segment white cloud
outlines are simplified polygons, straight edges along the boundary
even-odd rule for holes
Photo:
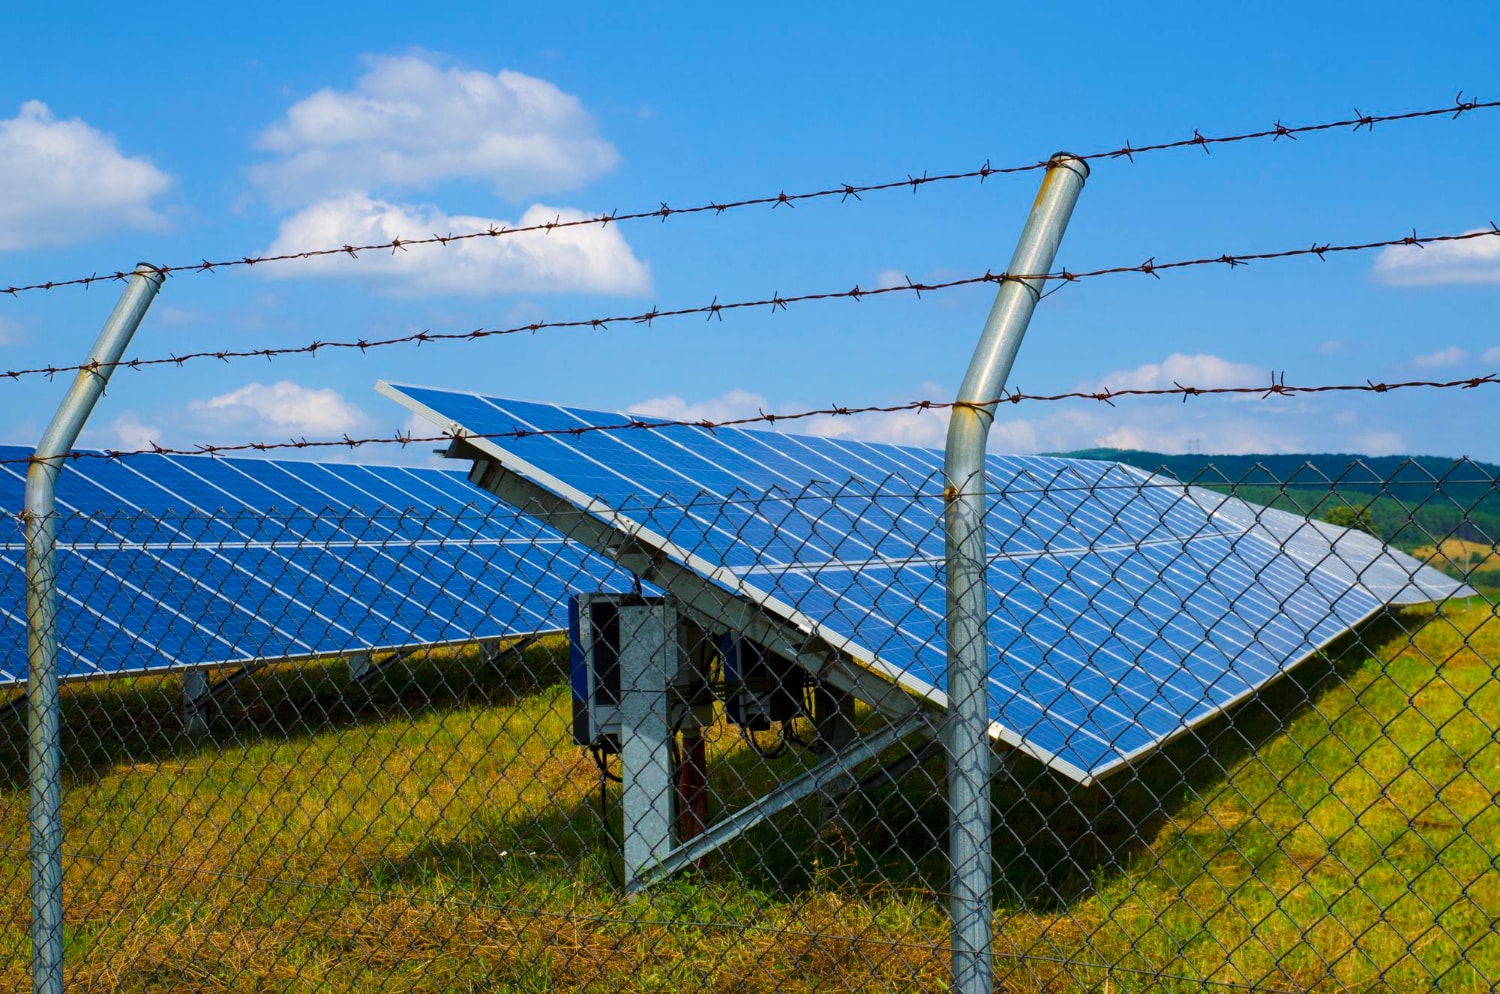
[[[1481,361],[1487,364],[1496,363],[1500,363],[1500,346],[1495,346],[1486,350],[1481,357]]]
[[[0,345],[19,344],[25,342],[27,337],[23,328],[19,322],[4,316],[0,316]]]
[[[1400,432],[1385,431],[1362,434],[1354,437],[1354,449],[1357,453],[1374,456],[1407,454],[1412,451],[1405,437]]]
[[[143,158],[122,156],[113,139],[78,119],[58,120],[44,103],[28,100],[15,118],[0,121],[0,251],[75,243],[116,227],[158,228],[163,220],[151,207],[151,201],[168,190],[173,180]]]
[[[127,412],[115,418],[111,426],[115,437],[113,442],[109,447],[122,451],[136,451],[150,449],[155,445],[164,444],[164,434],[161,427],[147,422],[134,412]]]
[[[355,259],[342,255],[320,257],[264,271],[278,278],[330,276],[370,280],[395,293],[447,292],[477,295],[522,291],[535,292],[577,291],[629,295],[645,295],[651,288],[650,266],[636,259],[617,226],[588,225],[577,227],[456,241],[444,246],[421,246],[410,251],[376,251]],[[484,217],[448,215],[434,207],[398,205],[351,193],[314,204],[286,219],[267,254],[295,253],[311,246],[378,243],[439,233],[480,231],[583,218],[577,210],[534,205],[515,223]]]
[[[747,425],[751,429],[768,430],[779,427],[791,432],[834,438],[842,438],[932,447],[943,445],[948,422],[946,410],[875,412],[845,417],[833,416],[810,418],[790,422]],[[675,394],[654,398],[628,406],[630,412],[646,416],[673,420],[721,422],[768,413],[796,413],[809,408],[795,404],[772,405],[764,395],[741,389],[733,389],[720,396],[692,403]],[[914,396],[932,399],[946,398],[947,392],[929,381],[919,388]]]
[[[204,316],[202,312],[193,308],[186,308],[169,305],[158,305],[150,311],[153,322],[165,327],[183,327],[192,325],[200,322]]]
[[[669,395],[645,400],[628,406],[627,410],[632,413],[665,420],[698,421],[706,420],[716,422],[754,416],[771,410],[771,406],[764,395],[740,389],[734,389],[719,397],[699,402],[690,402],[678,395]]]
[[[374,59],[352,91],[322,90],[292,106],[285,118],[260,136],[260,146],[282,158],[253,168],[252,177],[279,205],[306,203],[332,194],[392,187],[425,187],[445,179],[475,179],[491,182],[500,195],[511,198],[575,187],[610,171],[620,159],[616,149],[598,135],[594,123],[578,99],[543,80],[505,69],[495,74],[437,66],[418,55]]]
[[[1375,410],[1368,415],[1315,398],[1282,397],[1263,399],[1258,394],[1242,403],[1226,403],[1224,398],[1137,398],[1110,405],[1086,400],[1046,403],[1000,404],[990,435],[990,450],[1023,454],[1101,448],[1135,449],[1173,454],[1187,453],[1238,454],[1313,452],[1357,452],[1378,455],[1411,451],[1411,440]],[[775,427],[790,432],[938,448],[944,444],[949,418],[947,409],[865,414],[777,423]],[[1118,388],[1170,386],[1173,380],[1197,386],[1261,386],[1269,381],[1268,371],[1209,355],[1172,355],[1158,363],[1112,372],[1094,382]],[[764,394],[737,388],[716,397],[691,401],[677,395],[656,397],[631,406],[635,413],[671,419],[722,421],[766,412],[785,414],[825,405],[821,403],[772,402]],[[947,400],[952,392],[929,381],[890,402],[918,399]]]
[[[754,424],[746,426],[759,431],[782,427],[791,432],[829,437],[931,447],[943,445],[948,423],[946,409],[921,411],[876,412],[845,417],[831,416],[804,419],[793,422]],[[770,413],[795,413],[809,408],[794,404],[772,405],[764,395],[741,389],[734,389],[718,397],[692,403],[676,395],[658,397],[630,405],[628,411],[646,416],[672,420],[720,422]],[[915,396],[931,399],[947,398],[947,391],[929,381],[919,387]]]
[[[949,419],[948,409],[928,410],[917,409],[897,412],[875,412],[846,417],[820,419],[809,422],[806,429],[791,427],[787,429],[833,438],[843,438],[940,449],[945,443]]]
[[[1338,354],[1347,351],[1350,343],[1346,340],[1342,339],[1332,339],[1322,342],[1318,347],[1318,352],[1324,354]]]
[[[1269,383],[1270,373],[1263,368],[1230,361],[1211,354],[1189,355],[1175,352],[1160,363],[1148,363],[1130,370],[1111,372],[1083,389],[1162,389],[1180,385],[1206,388],[1260,386]]]
[[[1490,237],[1478,237],[1467,241],[1439,243],[1422,246],[1394,246],[1383,249],[1374,262],[1372,272],[1378,282],[1393,286],[1500,283],[1500,232]],[[1491,229],[1474,229],[1472,233]]]
[[[1020,453],[1069,451],[1093,448],[1135,449],[1173,454],[1194,451],[1221,454],[1267,453],[1302,451],[1309,445],[1304,437],[1281,424],[1272,424],[1238,407],[1229,415],[1213,401],[1198,401],[1186,406],[1177,401],[1135,400],[1115,406],[1038,406],[1030,416],[1004,418],[1009,408],[1000,407],[1001,418],[991,432],[991,450]]]
[[[204,401],[194,401],[188,406],[199,425],[219,431],[237,431],[254,435],[263,432],[274,432],[280,435],[336,436],[359,429],[370,422],[362,410],[347,401],[336,390],[325,388],[310,388],[288,381],[281,381],[273,384],[253,383]]]
[[[1451,346],[1434,352],[1417,356],[1411,360],[1413,366],[1426,369],[1433,369],[1457,366],[1468,360],[1469,356],[1467,351],[1457,346]]]

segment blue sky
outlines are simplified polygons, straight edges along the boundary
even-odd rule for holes
[[[126,17],[116,4],[12,12],[0,82],[0,285],[342,242],[369,232],[406,236],[578,212],[627,211],[1033,161],[1060,149],[1082,152],[1208,134],[1444,105],[1455,96],[1500,98],[1500,21],[1479,8],[1374,4],[1322,11],[1294,5],[855,6],[465,5],[214,11],[166,3]],[[1003,269],[1040,178],[1036,173],[800,205],[649,222],[319,264],[291,263],[169,279],[131,350],[147,356],[562,320],[915,279],[939,280]],[[405,415],[370,389],[381,378],[587,406],[706,416],[952,397],[993,294],[982,288],[739,314],[438,346],[120,372],[84,441],[126,447],[390,433],[409,427]],[[1262,383],[1274,369],[1297,383],[1460,377],[1500,371],[1500,248],[1485,238],[1460,251],[1351,256],[1087,281],[1064,289],[1040,306],[1011,381],[1030,393],[1109,385]],[[1476,229],[1496,218],[1500,109],[1316,136],[1097,163],[1058,259],[1071,269]],[[1119,444],[1168,450],[1416,452],[1500,460],[1495,388],[1335,398],[1025,405],[1003,410],[994,444],[1018,452]],[[107,285],[0,297],[0,369],[81,360],[118,291]],[[34,443],[65,385],[36,378],[0,384],[5,442]],[[938,445],[944,421],[932,414],[829,422],[814,429]]]

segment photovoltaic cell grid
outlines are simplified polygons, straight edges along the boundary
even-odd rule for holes
[[[438,469],[231,458],[145,456],[122,460],[82,459],[68,463],[58,482],[60,659],[63,679],[134,674],[175,667],[208,667],[443,644],[565,630],[568,590],[629,589],[629,575],[468,484],[461,473]],[[0,599],[0,687],[26,681],[25,546],[20,520],[14,517],[0,550],[7,577]],[[25,464],[0,464],[0,501],[17,510],[23,505]],[[0,458],[26,458],[30,449],[0,446]]]
[[[1112,463],[1047,457],[989,457],[990,704],[994,735],[1084,783],[1131,762],[1242,699],[1387,605],[1432,601],[1468,591],[1466,587],[1371,538]],[[946,704],[941,451],[765,431],[673,427],[644,431],[469,440],[512,471],[579,505],[602,500],[623,531],[643,527],[664,539],[674,557],[721,587],[732,574],[733,588],[789,621],[812,618],[817,635],[914,694]],[[477,435],[619,423],[625,416],[441,390],[381,384],[379,390],[447,430]]]

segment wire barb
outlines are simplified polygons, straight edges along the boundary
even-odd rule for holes
[[[865,290],[857,285],[849,290],[812,292],[784,297],[777,291],[770,297],[721,304],[716,294],[711,304],[667,310],[656,308],[641,314],[537,322],[504,328],[481,328],[466,332],[433,332],[426,330],[375,340],[315,341],[305,345],[241,350],[214,350],[157,358],[130,358],[115,364],[135,369],[168,364],[179,366],[194,359],[211,358],[225,360],[252,357],[269,359],[294,355],[315,355],[322,349],[357,349],[361,351],[388,346],[447,341],[468,341],[549,330],[603,328],[613,322],[651,325],[658,318],[703,314],[706,320],[723,319],[724,310],[786,309],[790,304],[839,299],[861,300],[866,297],[953,289],[982,284],[1020,282],[1034,290],[1032,283],[1056,282],[1060,285],[1111,275],[1139,273],[1160,279],[1163,271],[1217,265],[1239,268],[1252,262],[1314,256],[1324,260],[1326,254],[1366,251],[1401,246],[1422,246],[1500,236],[1500,227],[1491,222],[1490,228],[1457,234],[1418,236],[1416,232],[1393,239],[1351,244],[1314,243],[1310,247],[1266,252],[1227,254],[1160,263],[1152,257],[1141,263],[1082,271],[1063,269],[1054,273],[1018,274],[985,272],[981,275],[930,283],[907,282]],[[0,371],[0,378],[15,380],[28,376],[80,371],[83,365]]]
[[[1030,395],[1018,389],[1003,391],[999,397],[982,402],[921,399],[890,405],[835,405],[789,413],[759,411],[753,415],[714,421],[707,419],[645,419],[627,414],[621,422],[545,429],[517,429],[501,432],[417,436],[407,429],[389,435],[355,438],[345,434],[336,439],[310,440],[304,437],[283,442],[202,443],[182,448],[165,447],[153,441],[138,450],[72,451],[57,458],[71,460],[93,458],[119,459],[144,455],[225,455],[245,451],[264,452],[289,449],[354,448],[377,444],[447,443],[458,437],[469,439],[522,439],[553,435],[573,437],[599,433],[684,428],[718,429],[819,418],[983,408],[1002,403],[1053,403],[1072,400],[1098,401],[1113,407],[1118,399],[1179,396],[1184,403],[1191,397],[1218,396],[1243,396],[1261,399],[1325,393],[1383,393],[1415,389],[1469,389],[1500,384],[1500,374],[1486,374],[1445,381],[1373,382],[1311,385],[1287,384],[1284,372],[1273,372],[1267,386],[1203,387],[1173,382],[1172,387],[1080,390],[1048,395]],[[0,458],[0,465],[35,461],[29,457]]]
[[[156,270],[164,276],[187,272],[210,272],[219,267],[252,266],[267,262],[300,261],[335,255],[358,256],[359,251],[404,249],[419,245],[448,246],[451,242],[532,232],[549,233],[556,229],[656,218],[663,222],[672,214],[722,214],[727,211],[761,205],[793,207],[797,201],[836,197],[841,204],[864,193],[910,188],[914,192],[926,184],[977,179],[982,183],[992,175],[1021,173],[1046,169],[1051,161],[1044,160],[997,168],[987,161],[978,169],[931,175],[925,170],[919,177],[909,173],[904,179],[862,185],[842,183],[827,188],[792,194],[781,190],[775,194],[726,201],[714,199],[697,206],[673,209],[661,201],[659,208],[622,214],[617,211],[562,222],[559,214],[551,221],[511,228],[507,226],[419,239],[394,238],[387,242],[306,250],[275,255],[245,256],[214,262],[205,259],[197,264],[161,266]],[[1076,156],[1081,162],[1125,158],[1134,163],[1136,155],[1198,146],[1207,154],[1211,146],[1262,140],[1296,139],[1300,135],[1351,128],[1355,131],[1377,124],[1432,118],[1454,119],[1471,111],[1500,107],[1500,100],[1465,99],[1461,90],[1452,101],[1438,107],[1386,115],[1367,115],[1355,109],[1353,118],[1300,126],[1287,126],[1279,120],[1270,128],[1219,137],[1208,137],[1195,128],[1190,138],[1134,147],[1128,140],[1120,147]],[[14,297],[22,292],[89,285],[100,277],[96,275],[0,287],[0,292]],[[118,271],[106,278],[124,281],[131,274]]]

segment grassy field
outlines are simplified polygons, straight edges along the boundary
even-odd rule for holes
[[[1416,547],[1411,554],[1451,575],[1465,579],[1473,586],[1493,599],[1500,590],[1500,548],[1492,542],[1469,541],[1456,538]]]
[[[264,672],[242,683],[200,740],[182,734],[173,681],[156,678],[66,693],[69,990],[81,992],[251,991],[390,992],[745,990],[941,990],[946,972],[941,758],[844,805],[843,820],[822,824],[814,800],[639,901],[622,900],[613,886],[615,844],[598,816],[599,772],[568,740],[561,645],[542,644],[500,670],[462,653],[397,670],[371,690],[347,685],[341,664]],[[1387,617],[1121,780],[1093,789],[1069,787],[1025,763],[998,789],[996,945],[1006,990],[1203,990],[1203,980],[1294,990],[1488,990],[1500,980],[1500,743],[1500,623],[1491,604],[1478,600]],[[1,737],[0,990],[25,990],[25,732],[13,718]],[[712,742],[717,803],[741,804],[803,761],[759,759],[722,728]]]

